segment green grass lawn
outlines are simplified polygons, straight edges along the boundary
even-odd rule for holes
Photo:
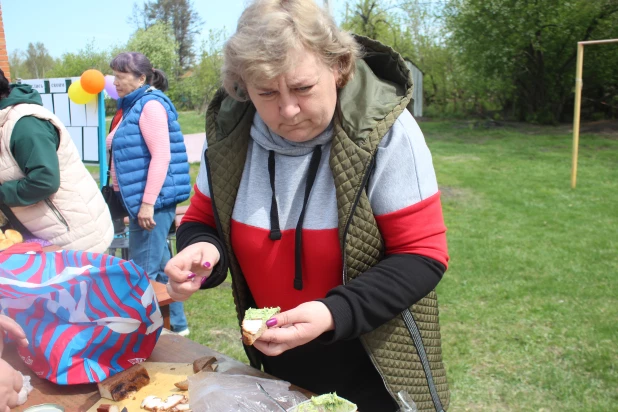
[[[184,134],[205,133],[205,115],[198,113],[194,111],[186,111],[184,112],[179,112],[179,122],[181,125],[181,129]],[[112,116],[106,116],[106,130],[108,130],[112,120]]]
[[[449,269],[439,287],[445,359],[452,391],[452,411],[567,411],[618,410],[618,260],[618,140],[616,136],[581,136],[578,189],[570,190],[571,135],[558,133],[550,128],[515,128],[471,130],[462,123],[421,123],[433,155],[442,194],[451,260]]]

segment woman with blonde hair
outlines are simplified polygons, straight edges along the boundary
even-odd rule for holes
[[[395,411],[404,405],[401,396],[407,391],[421,411],[445,411],[450,399],[442,360],[435,288],[447,268],[448,256],[439,192],[429,150],[412,115],[405,109],[412,97],[412,78],[402,58],[393,50],[373,40],[353,36],[338,29],[331,17],[311,0],[255,0],[242,14],[235,34],[226,42],[222,75],[224,87],[211,102],[206,117],[207,144],[191,205],[177,233],[180,253],[167,264],[168,290],[176,300],[185,300],[200,288],[210,288],[223,282],[229,268],[239,321],[248,308],[280,307],[282,311],[267,321],[268,328],[246,351],[252,365],[316,393],[335,392],[357,404],[360,411]]]

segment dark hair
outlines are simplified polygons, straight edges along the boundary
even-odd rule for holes
[[[146,83],[164,92],[168,89],[168,81],[164,72],[161,70],[153,68],[152,64],[146,56],[137,52],[123,52],[118,55],[111,61],[110,66],[114,71],[133,74],[136,78],[142,75],[146,75]]]
[[[10,93],[9,80],[5,77],[4,73],[1,68],[0,71],[0,99],[3,98],[7,97]]]

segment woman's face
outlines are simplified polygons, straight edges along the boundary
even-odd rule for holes
[[[115,78],[113,83],[116,88],[119,97],[124,97],[132,92],[138,88],[144,85],[146,77],[144,74],[138,77],[131,73],[120,72],[113,70]]]
[[[337,99],[337,81],[339,77],[338,71],[325,65],[315,54],[304,50],[294,51],[296,55],[296,63],[292,69],[272,81],[262,84],[247,84],[247,91],[259,114],[270,129],[277,134],[291,141],[300,142],[311,140],[325,130],[333,118]]]

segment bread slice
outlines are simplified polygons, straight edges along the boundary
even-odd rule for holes
[[[118,406],[109,404],[101,404],[101,405],[97,407],[97,412],[120,412]]]
[[[2,251],[7,249],[15,244],[14,242],[9,239],[4,239],[0,240],[0,251]]]
[[[15,230],[11,229],[7,229],[4,233],[5,237],[10,240],[14,243],[19,243],[23,242],[23,237],[21,233]]]
[[[98,383],[98,387],[101,397],[118,401],[130,397],[131,395],[150,383],[150,378],[145,367],[139,364],[136,364],[130,368],[108,378],[103,381]]]
[[[213,363],[217,361],[216,357],[212,356],[205,356],[195,360],[193,363],[193,369],[194,373],[197,373],[201,371],[206,369],[210,371],[214,371],[212,367]]]
[[[261,309],[249,308],[246,312],[242,324],[242,339],[244,344],[251,345],[258,339],[267,328],[266,321],[276,314],[281,312],[279,307],[269,307]]]

